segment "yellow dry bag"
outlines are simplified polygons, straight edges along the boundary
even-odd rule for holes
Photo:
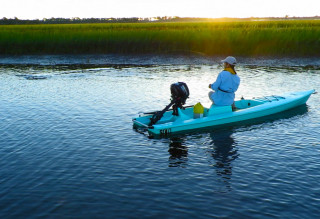
[[[199,102],[195,105],[194,106],[193,110],[194,114],[194,118],[196,119],[197,118],[202,118],[204,113],[204,108],[200,102]]]

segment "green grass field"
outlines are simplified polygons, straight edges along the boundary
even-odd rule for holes
[[[201,22],[179,23],[150,23],[128,24],[77,24],[55,25],[0,25],[0,54],[108,54],[112,53],[131,54],[136,54],[157,53],[161,54],[176,53],[196,53],[208,55],[262,56],[320,56],[320,20],[298,20],[294,21],[265,21],[231,22]]]

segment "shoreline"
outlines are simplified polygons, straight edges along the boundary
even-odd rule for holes
[[[192,55],[194,56],[178,55],[156,55],[152,54],[146,55],[124,55],[114,54],[102,55],[98,54],[94,55],[90,54],[91,55],[0,55],[0,66],[11,65],[57,66],[62,65],[70,65],[93,66],[99,67],[116,65],[131,66],[169,65],[212,65],[219,64],[220,60],[224,59],[224,56],[200,56]],[[320,59],[317,57],[273,57],[269,56],[249,57],[237,57],[239,66],[244,65],[274,66],[302,66],[300,67],[309,66],[320,66]]]

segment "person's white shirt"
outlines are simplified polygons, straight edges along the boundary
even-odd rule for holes
[[[235,93],[237,90],[239,86],[240,82],[240,78],[237,74],[233,74],[228,71],[224,70],[220,72],[216,80],[212,85],[211,83],[211,89],[215,90],[214,91],[210,98],[213,100],[215,105],[219,106],[223,106],[232,105],[234,101],[235,97]]]

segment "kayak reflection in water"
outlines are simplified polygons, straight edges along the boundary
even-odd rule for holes
[[[237,63],[236,59],[232,56],[228,56],[227,58],[221,61],[224,65],[224,71],[220,72],[215,82],[211,84],[209,84],[209,88],[210,88],[214,91],[210,91],[208,95],[213,104],[217,105],[218,106],[228,106],[232,105],[234,107],[235,92],[236,92],[240,84],[240,78],[234,68]]]

